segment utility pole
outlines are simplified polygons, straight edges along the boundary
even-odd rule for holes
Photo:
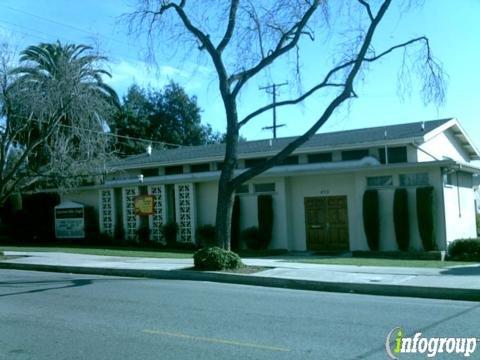
[[[270,85],[263,87],[258,88],[261,90],[265,90],[267,93],[272,94],[273,100],[273,125],[262,128],[264,130],[268,130],[272,129],[273,131],[273,138],[276,139],[276,130],[277,128],[285,126],[285,124],[281,124],[277,125],[276,120],[276,104],[277,88],[284,86],[288,84],[288,82],[278,84],[274,83]]]

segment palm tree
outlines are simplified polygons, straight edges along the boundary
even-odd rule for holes
[[[47,166],[57,166],[56,172],[63,175],[70,172],[73,166],[83,166],[83,170],[108,147],[106,136],[99,136],[98,132],[104,131],[107,120],[119,106],[119,100],[115,91],[103,81],[104,77],[111,77],[110,73],[101,67],[106,58],[95,53],[92,47],[86,45],[64,44],[59,41],[53,43],[44,43],[34,46],[30,46],[20,53],[19,65],[9,73],[16,78],[9,87],[12,101],[9,112],[6,116],[14,128],[21,129],[16,142],[25,148],[46,136],[43,142],[37,145],[34,152],[28,156],[29,168],[36,170],[43,169]]]
[[[93,48],[86,45],[62,44],[59,40],[55,43],[44,43],[34,46],[30,46],[20,53],[20,66],[13,70],[12,74],[18,75],[18,79],[14,85],[29,92],[33,88],[39,90],[50,100],[57,100],[60,107],[75,109],[75,103],[83,105],[86,98],[97,103],[97,105],[119,105],[119,99],[115,91],[103,81],[102,76],[111,77],[110,72],[96,66],[101,62],[106,60],[106,58],[93,53]],[[97,120],[102,118],[102,106],[92,107],[90,116],[95,116]],[[66,119],[72,119],[76,118],[75,114],[65,113]],[[61,96],[51,98],[53,94]]]

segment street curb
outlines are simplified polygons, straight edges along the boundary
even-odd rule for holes
[[[279,278],[220,272],[208,272],[189,270],[155,270],[100,268],[89,267],[12,263],[0,261],[0,269],[8,269],[38,271],[70,273],[81,274],[115,276],[148,278],[174,280],[206,281],[224,283],[304,290],[362,294],[386,296],[408,297],[472,301],[480,301],[480,289],[447,288],[381,284],[373,284],[334,282],[317,281],[300,279]]]

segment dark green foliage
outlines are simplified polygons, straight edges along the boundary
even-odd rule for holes
[[[177,237],[178,228],[178,224],[177,224],[173,222],[168,222],[170,223],[164,224],[161,228],[161,232],[164,238],[167,243],[167,246],[171,247],[175,247],[177,243],[176,239]]]
[[[144,244],[149,242],[150,240],[150,230],[148,226],[141,226],[137,231],[137,237],[139,242]]]
[[[436,246],[435,221],[435,207],[434,188],[431,186],[425,187],[417,188],[416,193],[417,207],[417,218],[420,236],[425,251],[435,250]]]
[[[232,214],[231,225],[231,249],[235,251],[239,249],[240,241],[240,198],[237,194],[234,199]]]
[[[58,194],[48,193],[40,193],[36,194],[26,195],[22,197],[22,210],[15,209],[11,204],[6,206],[3,216],[3,220],[8,227],[8,233],[14,241],[21,243],[46,243],[55,241],[54,207],[60,203],[60,199]]]
[[[476,224],[477,232],[477,236],[480,236],[480,214],[477,213],[476,216]]]
[[[94,245],[110,245],[115,243],[114,239],[113,238],[110,234],[106,233],[99,233],[97,237],[93,243],[91,244]]]
[[[201,125],[201,110],[197,104],[197,100],[195,96],[190,97],[180,85],[172,82],[161,90],[145,89],[135,85],[131,86],[123,100],[123,104],[120,110],[109,123],[111,130],[119,135],[141,138],[162,142],[185,145],[197,145],[220,142],[221,135],[213,131],[210,125]],[[145,143],[129,140],[123,140],[116,145],[122,156],[145,152]]]
[[[259,195],[257,199],[258,218],[260,241],[259,245],[260,249],[267,249],[272,239],[273,223],[273,199],[271,195]]]
[[[452,260],[469,261],[480,261],[480,239],[461,239],[453,241],[449,246],[448,251],[449,256]]]
[[[199,227],[198,227],[196,231],[196,239],[197,245],[201,248],[214,246],[215,244],[215,227],[212,225],[203,225]]]
[[[121,223],[116,223],[115,225],[113,237],[116,242],[119,243],[123,242],[125,238],[125,234],[124,229]]]
[[[217,271],[218,270],[227,270],[238,269],[244,266],[240,257],[236,253],[216,247],[209,247],[201,249],[194,254],[194,264],[196,269],[203,270]]]
[[[262,249],[260,235],[258,227],[253,226],[242,230],[241,235],[241,239],[246,245],[248,249],[253,250],[260,250]]]
[[[409,247],[410,237],[409,233],[410,227],[409,223],[408,200],[408,193],[407,189],[396,189],[394,194],[393,213],[395,233],[397,242],[399,249],[403,251],[407,251]]]
[[[363,197],[363,217],[364,229],[367,240],[368,245],[371,251],[379,251],[379,232],[380,228],[379,221],[379,213],[378,190],[366,190]]]

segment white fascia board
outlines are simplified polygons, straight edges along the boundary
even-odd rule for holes
[[[311,174],[337,174],[373,170],[403,169],[420,168],[454,166],[459,166],[457,162],[450,160],[443,160],[441,161],[434,161],[415,163],[381,164],[372,164],[366,165],[359,162],[361,161],[352,161],[348,162],[350,166],[346,166],[345,162],[324,163],[276,166],[256,176],[255,178],[260,178],[278,176],[291,176]],[[188,174],[182,174],[144,178],[143,185],[156,184],[171,184],[185,182],[195,182],[218,181],[220,175],[220,171],[209,171],[211,172]],[[105,187],[110,188],[131,185],[139,185],[138,181],[130,179],[124,180],[114,180],[106,182]],[[235,170],[235,175],[239,175],[247,169]],[[327,167],[326,164],[336,164],[332,167]],[[462,164],[462,166],[467,166],[472,169],[470,165]],[[480,172],[480,167],[475,170]]]
[[[470,157],[473,160],[480,160],[480,153],[478,149],[476,147],[469,136],[462,127],[458,121],[457,120],[455,125],[458,129],[467,142],[468,144],[463,146],[465,146],[469,150],[468,148],[472,148],[470,149],[473,150],[474,155]],[[468,151],[469,155],[470,155],[471,151]]]
[[[461,126],[456,118],[453,118],[448,121],[442,125],[425,134],[422,141],[426,142],[438,135],[444,132],[450,128],[455,127],[461,134],[467,142],[467,144],[459,144],[465,149],[466,153],[470,156],[471,160],[480,160],[480,153],[468,135]]]
[[[455,125],[458,125],[458,121],[454,118],[453,118],[441,125],[426,133],[423,137],[423,141],[426,142],[435,137],[441,133],[442,133],[451,127]]]

